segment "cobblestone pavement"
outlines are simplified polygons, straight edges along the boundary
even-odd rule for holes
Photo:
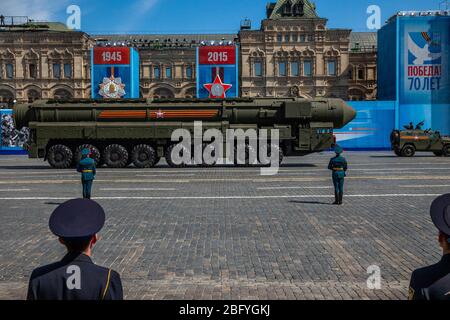
[[[436,241],[437,233],[429,218],[429,206],[436,196],[450,191],[450,159],[421,155],[411,159],[394,157],[390,152],[346,152],[350,168],[346,184],[347,194],[343,207],[330,206],[333,200],[330,175],[326,168],[331,153],[323,153],[300,158],[288,158],[277,176],[260,176],[258,168],[234,168],[230,167],[173,169],[161,164],[155,169],[100,169],[94,187],[94,196],[107,211],[107,221],[93,255],[96,262],[121,272],[126,299],[405,299],[411,270],[440,260],[440,252]],[[80,196],[81,189],[78,175],[72,170],[53,170],[40,160],[32,160],[19,156],[0,156],[0,247],[0,299],[22,299],[26,296],[27,279],[33,268],[59,259],[65,252],[48,229],[48,218],[54,208],[65,200]],[[371,264],[379,266],[382,278],[380,291],[367,288],[368,268]]]

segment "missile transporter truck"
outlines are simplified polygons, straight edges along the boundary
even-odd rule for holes
[[[91,149],[91,156],[97,164],[115,168],[122,168],[132,164],[139,168],[154,167],[163,156],[170,166],[181,166],[171,158],[173,149],[179,142],[172,142],[172,134],[174,130],[182,128],[194,133],[194,123],[201,121],[203,132],[209,129],[217,129],[225,136],[227,129],[253,129],[259,134],[262,129],[267,129],[267,136],[271,137],[271,130],[277,129],[279,133],[279,145],[269,142],[267,153],[276,152],[280,157],[294,155],[305,155],[326,150],[334,146],[335,140],[333,129],[342,127],[354,119],[356,112],[341,99],[259,98],[239,98],[222,100],[202,99],[175,99],[153,100],[138,99],[124,100],[52,100],[46,101],[38,100],[33,103],[15,105],[14,120],[17,128],[28,127],[30,131],[30,138],[26,146],[30,158],[44,158],[52,167],[61,169],[73,166],[80,158],[82,149],[87,148]],[[203,141],[203,147],[211,146],[213,141]]]
[[[441,135],[439,131],[412,129],[407,129],[405,130],[394,130],[391,134],[390,141],[391,139],[391,147],[395,154],[400,157],[413,157],[417,151],[433,152],[437,156],[450,156],[450,137]]]

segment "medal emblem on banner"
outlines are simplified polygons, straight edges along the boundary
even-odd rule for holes
[[[123,84],[121,78],[119,77],[115,78],[114,75],[114,67],[111,67],[111,75],[108,79],[107,77],[103,78],[103,82],[99,85],[100,89],[98,93],[104,98],[119,98],[123,97],[126,93],[124,89],[125,88],[125,84]]]

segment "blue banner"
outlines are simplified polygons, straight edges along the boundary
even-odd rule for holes
[[[395,101],[350,101],[346,102],[357,111],[356,118],[342,129],[335,130],[335,134],[338,144],[348,150],[379,150],[390,149],[390,135],[395,125]]]

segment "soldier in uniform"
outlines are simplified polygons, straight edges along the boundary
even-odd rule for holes
[[[446,194],[435,199],[432,204],[430,209],[431,215],[431,219],[439,231],[438,241],[443,253],[442,259],[436,264],[416,270],[412,273],[409,292],[409,300],[450,300],[450,213],[450,194]]]
[[[335,202],[332,204],[341,205],[343,200],[344,186],[344,179],[346,175],[347,167],[347,162],[345,158],[341,156],[343,150],[341,146],[336,146],[334,150],[337,155],[330,160],[328,167],[329,170],[332,170],[332,176],[335,194]]]
[[[410,122],[409,125],[405,125],[404,128],[407,130],[413,130],[414,128],[414,126],[412,122]]]
[[[27,297],[28,300],[123,300],[123,293],[120,275],[111,269],[105,268],[94,264],[91,258],[93,248],[98,239],[97,233],[101,230],[105,221],[105,214],[103,208],[96,202],[86,199],[74,199],[66,202],[57,207],[50,217],[49,224],[50,230],[58,237],[60,242],[66,247],[68,252],[61,261],[35,269],[32,273],[30,278]]]
[[[96,171],[95,160],[89,157],[90,155],[90,149],[86,148],[82,150],[82,157],[80,161],[77,166],[77,171],[81,173],[81,177],[83,193],[83,198],[91,199],[91,191],[94,178],[95,180]]]

